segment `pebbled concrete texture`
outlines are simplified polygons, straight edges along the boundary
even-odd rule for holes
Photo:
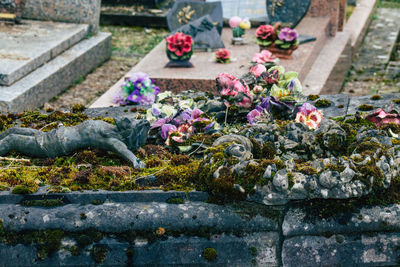
[[[10,85],[57,56],[83,39],[88,33],[88,26],[84,25],[24,20],[22,24],[10,26],[4,25],[0,25],[0,85]]]
[[[111,34],[107,33],[98,33],[98,34],[80,42],[44,65],[40,67],[11,86],[0,86],[0,110],[3,112],[20,112],[27,110],[38,108],[50,99],[69,87],[75,80],[87,74],[93,69],[111,57]]]
[[[98,32],[99,26],[100,11],[101,5],[101,0],[26,0],[26,4],[22,13],[23,18],[50,21],[68,22],[73,23],[90,25],[90,32],[94,33]]]

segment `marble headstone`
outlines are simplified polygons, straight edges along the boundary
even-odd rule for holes
[[[202,17],[206,15],[209,15],[213,23],[216,24],[219,34],[221,34],[223,25],[223,18],[222,7],[221,2],[214,2],[210,3],[202,2],[191,0],[185,0],[181,1],[176,2],[167,16],[167,23],[170,31],[173,32],[184,25],[189,23]]]
[[[182,32],[192,36],[194,41],[194,50],[206,50],[211,49],[224,48],[224,45],[220,36],[217,29],[213,23],[211,18],[208,14],[185,25],[181,27],[176,30],[178,32]]]
[[[266,0],[267,4],[267,10],[269,18],[269,24],[273,24],[277,22],[281,22],[285,25],[289,26],[293,28],[301,21],[306,14],[311,4],[311,0]]]
[[[266,0],[221,0],[223,11],[223,15],[224,19],[228,19],[234,16],[238,16],[242,18],[247,18],[251,20],[251,21],[266,22],[268,21],[268,18],[266,6]],[[208,2],[215,2],[220,0],[205,0]]]

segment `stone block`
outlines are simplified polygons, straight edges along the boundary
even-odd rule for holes
[[[88,26],[84,25],[36,21],[24,20],[22,24],[12,26],[0,25],[0,85],[5,85],[9,86],[47,62],[54,58],[80,41],[85,38],[88,32]]]
[[[312,0],[311,5],[307,14],[307,16],[314,17],[329,17],[330,19],[329,28],[327,32],[327,34],[332,35],[330,36],[335,36],[338,29],[339,7],[339,1],[341,0]]]
[[[389,106],[393,105],[392,99],[399,99],[400,97],[400,93],[397,94],[386,94],[381,96],[383,97],[379,100],[373,100],[372,101],[371,96],[367,96],[355,97],[351,98],[350,101],[348,110],[348,114],[355,114],[355,113],[360,111],[358,107],[361,105],[365,104],[373,106],[374,109],[381,108],[385,109],[383,110],[388,110]]]
[[[39,20],[46,20],[90,25],[90,32],[94,33],[98,32],[99,26],[100,11],[101,5],[101,0],[26,0],[26,4],[22,14],[23,18]]]
[[[300,266],[304,267],[327,266],[398,266],[398,257],[399,255],[398,248],[400,244],[400,233],[371,233],[355,236],[351,235],[347,236],[338,235],[334,235],[330,237],[318,236],[299,236],[288,239],[283,242],[282,256],[283,266]]]
[[[31,110],[39,107],[60,93],[67,88],[77,79],[87,74],[94,68],[108,59],[111,55],[111,34],[105,33],[98,33],[98,34],[77,44],[68,50],[10,86],[0,86],[0,110],[3,112],[21,112],[24,110]]]

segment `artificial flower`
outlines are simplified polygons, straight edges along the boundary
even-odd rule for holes
[[[230,61],[230,55],[231,55],[230,51],[224,48],[220,48],[222,49],[218,49],[215,54],[216,60],[219,63],[229,63]]]
[[[258,27],[256,31],[256,37],[264,40],[271,39],[272,39],[275,33],[274,27],[271,25],[262,25]]]
[[[292,42],[298,38],[298,34],[296,30],[286,27],[282,29],[281,29],[278,36],[279,39],[286,42]]]
[[[178,57],[181,57],[185,54],[192,52],[193,40],[191,36],[180,32],[178,32],[174,34],[167,37],[167,50],[173,53]]]
[[[250,19],[245,18],[247,19],[243,19],[241,22],[239,26],[244,30],[249,30],[251,28],[251,24],[249,20]]]
[[[261,86],[259,85],[255,85],[257,86],[254,86],[253,90],[252,90],[254,94],[261,94],[264,90],[265,89]]]
[[[239,17],[237,16],[233,16],[235,17],[230,18],[229,22],[229,26],[232,28],[234,28],[239,27],[239,26],[242,21],[243,20]]]
[[[321,111],[317,110],[314,106],[308,103],[304,103],[299,109],[299,111],[296,115],[295,121],[302,124],[306,125],[309,129],[314,130],[318,128],[323,119],[323,115]]]
[[[366,117],[366,119],[372,122],[378,127],[385,124],[393,123],[399,125],[400,125],[400,115],[397,113],[393,113],[387,112],[380,108],[374,111]]]
[[[259,53],[255,53],[253,56],[252,61],[254,63],[262,64],[269,63],[274,63],[276,62],[276,58],[271,52],[267,50],[264,50]]]
[[[131,75],[133,76],[126,78],[124,83],[121,87],[121,91],[118,92],[114,97],[114,102],[118,104],[123,105],[131,103],[142,105],[152,105],[155,101],[156,97],[160,92],[160,88],[155,85],[148,75],[142,72],[138,72]]]
[[[253,97],[248,86],[246,82],[238,79],[232,75],[223,73],[217,77],[217,83],[220,88],[220,93],[224,98],[228,100],[227,105],[232,104],[247,108],[251,106],[253,99]]]
[[[250,111],[247,116],[248,121],[250,124],[254,124],[254,122],[256,122],[262,115],[262,111],[259,110],[259,109],[255,109],[251,111]]]
[[[252,66],[250,70],[251,73],[257,78],[261,76],[265,71],[266,73],[266,67],[264,65],[260,64],[255,64],[257,65]]]

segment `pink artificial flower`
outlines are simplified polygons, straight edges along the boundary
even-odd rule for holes
[[[234,28],[239,27],[239,26],[242,21],[243,20],[239,17],[237,16],[233,16],[235,17],[230,18],[229,22],[229,26],[232,28]]]
[[[270,63],[274,63],[276,59],[276,58],[271,52],[267,50],[263,50],[263,51],[259,53],[255,53],[253,56],[252,62],[258,63],[261,64]]]
[[[258,27],[256,31],[256,37],[264,40],[268,39],[272,39],[275,33],[274,28],[272,25],[262,25]]]
[[[248,121],[251,125],[255,122],[262,116],[262,112],[258,111],[260,110],[255,109],[251,111],[250,111],[247,116]]]
[[[400,125],[400,115],[396,113],[391,113],[387,112],[380,108],[374,111],[366,117],[366,119],[372,122],[378,127],[384,124],[393,123]]]
[[[250,70],[250,71],[257,79],[262,73],[266,72],[266,67],[264,65],[260,64],[255,64],[257,65],[252,66]]]
[[[223,96],[235,98],[240,97],[239,99],[234,99],[236,105],[247,108],[250,107],[253,101],[253,97],[248,86],[245,81],[237,79],[235,76],[229,74],[221,73],[217,78],[217,82],[220,88],[221,88],[220,93]],[[228,106],[229,106],[229,103],[224,103]]]

